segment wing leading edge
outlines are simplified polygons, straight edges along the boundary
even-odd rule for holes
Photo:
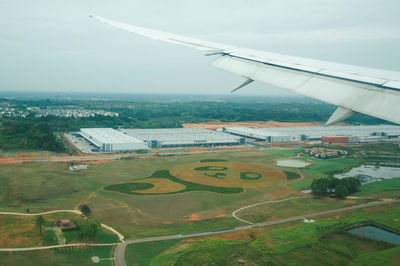
[[[389,71],[348,65],[265,52],[221,44],[141,27],[134,26],[99,17],[93,16],[97,20],[124,30],[153,39],[180,45],[204,51],[209,55],[220,55],[210,64],[217,68],[223,69],[241,76],[241,82],[233,91],[240,89],[253,81],[258,81],[285,89],[313,98],[339,106],[325,125],[339,122],[358,113],[362,113],[400,124],[400,72]]]

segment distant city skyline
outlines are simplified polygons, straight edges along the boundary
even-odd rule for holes
[[[213,57],[206,57],[198,51],[146,39],[111,27],[90,19],[89,15],[98,15],[130,24],[143,26],[218,42],[262,50],[369,67],[400,71],[400,19],[397,13],[400,8],[399,1],[358,0],[340,1],[295,0],[281,1],[274,0],[234,1],[185,1],[181,0],[121,1],[116,2],[97,0],[82,1],[74,0],[66,2],[45,0],[29,1],[7,1],[0,2],[0,59],[0,91],[33,91],[99,93],[154,93],[227,94],[236,84],[239,77],[207,66],[213,61]],[[294,95],[279,89],[271,88],[263,84],[252,84],[236,93],[240,94],[257,94]]]

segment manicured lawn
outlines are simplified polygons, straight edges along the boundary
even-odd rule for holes
[[[288,180],[292,180],[300,178],[301,176],[297,173],[290,171],[283,171],[285,174]]]
[[[194,191],[213,192],[221,194],[235,194],[243,192],[243,188],[217,187],[194,183],[179,179],[174,176],[167,170],[160,170],[153,173],[148,179],[161,178],[166,178],[174,182],[184,185],[186,187],[183,189],[178,191],[163,193],[147,193],[145,194],[138,192],[132,190],[132,186],[134,186],[137,184],[154,186],[152,184],[144,183],[145,184],[137,183],[125,183],[114,185],[109,185],[104,187],[104,190],[109,191],[114,191],[130,195],[150,195],[171,194],[182,193]],[[137,190],[139,191],[143,189]]]
[[[360,192],[354,194],[354,196],[360,196],[377,194],[381,192],[389,192],[394,196],[400,196],[400,178],[394,178],[392,179],[384,180],[367,184],[361,186],[360,188]],[[399,176],[400,174],[400,167],[399,169]]]

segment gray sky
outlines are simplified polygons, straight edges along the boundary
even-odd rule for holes
[[[89,18],[89,13],[130,24],[143,26],[218,42],[263,50],[357,65],[400,71],[400,1],[392,0],[230,0],[198,0],[194,1],[172,0],[150,0],[144,1],[128,0],[109,1],[103,0],[0,0],[0,91],[57,91],[157,93],[209,93],[228,94],[239,78],[234,75],[208,66],[213,58],[203,56],[202,52],[183,47],[151,40],[122,31]],[[278,94],[284,91],[271,88],[263,84],[252,84],[238,92],[249,94]]]

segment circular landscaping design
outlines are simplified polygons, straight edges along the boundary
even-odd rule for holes
[[[171,174],[177,178],[188,182],[219,187],[229,187],[252,188],[267,186],[284,183],[286,180],[286,176],[277,168],[261,164],[238,162],[209,162],[203,163],[186,164],[175,167],[170,170]]]
[[[240,179],[245,180],[257,180],[262,178],[263,176],[263,175],[257,172],[240,172]]]

